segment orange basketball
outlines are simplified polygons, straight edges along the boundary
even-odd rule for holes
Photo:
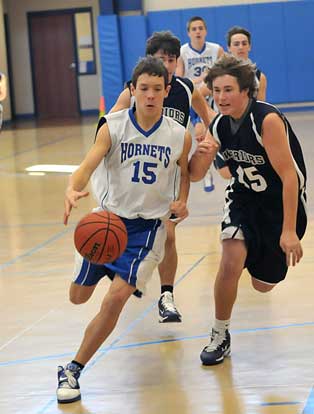
[[[116,214],[106,211],[101,211],[99,212],[89,213],[80,220],[75,228],[74,237],[74,243],[77,250],[85,259],[95,264],[101,264],[113,262],[115,260],[123,253],[126,247],[128,239],[126,227],[122,220]]]

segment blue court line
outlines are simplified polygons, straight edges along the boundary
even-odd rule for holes
[[[25,258],[26,257],[30,256],[34,253],[58,239],[64,236],[64,234],[68,233],[69,231],[73,230],[73,226],[69,226],[69,227],[62,231],[58,233],[49,239],[48,238],[45,242],[41,243],[33,248],[20,255],[9,261],[5,262],[4,263],[0,265],[0,271],[8,267]]]
[[[103,347],[98,350],[98,354],[106,354],[110,350],[115,351],[123,349],[129,349],[158,344],[193,340],[207,338],[209,337],[209,333],[197,335],[180,337],[168,339],[159,339],[148,341],[125,344],[115,346],[116,341],[109,346]],[[47,355],[45,356],[14,360],[4,362],[0,362],[0,367],[5,366],[24,364],[40,361],[68,358],[74,356],[74,352],[67,352],[67,353]],[[314,322],[305,322],[305,323],[282,325],[266,327],[231,330],[230,333],[234,335],[245,333],[255,333],[259,331],[283,329],[295,328],[307,326],[314,326]],[[146,315],[158,304],[155,301],[150,307],[146,309],[139,319],[139,321],[143,320]],[[130,324],[128,329],[130,330]],[[122,334],[125,336],[125,332]],[[86,372],[87,367],[84,371]]]
[[[282,402],[270,402],[260,403],[260,406],[283,406],[294,405],[298,405],[302,403],[299,401],[284,401]]]
[[[305,406],[302,412],[302,414],[313,414],[314,412],[314,388],[312,388],[308,398],[306,402]]]

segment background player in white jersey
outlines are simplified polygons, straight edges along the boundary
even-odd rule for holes
[[[94,265],[81,258],[77,263],[77,272],[70,288],[70,300],[76,304],[86,302],[92,294],[99,280],[106,274],[113,277],[112,283],[104,298],[99,312],[89,324],[79,349],[73,361],[63,367],[58,367],[58,382],[57,397],[60,404],[78,401],[81,397],[78,380],[81,371],[113,330],[125,303],[136,290],[143,291],[155,268],[162,259],[166,235],[164,221],[172,214],[183,220],[188,214],[186,205],[189,189],[188,155],[191,145],[191,137],[184,127],[168,117],[162,116],[163,100],[169,91],[167,71],[159,58],[147,57],[140,61],[134,70],[132,78],[132,93],[135,98],[136,107],[105,116],[106,121],[98,131],[95,142],[83,161],[70,179],[66,192],[64,221],[66,225],[72,208],[77,206],[77,200],[88,195],[84,189],[97,165],[104,160],[107,169],[108,183],[108,192],[101,206],[121,216],[128,230],[128,245],[122,256],[112,263],[104,265]],[[179,173],[181,177],[178,195],[174,200],[175,189]],[[133,266],[133,261],[137,260],[138,266]],[[136,144],[136,152],[130,149]]]
[[[184,76],[189,78],[196,84],[200,84],[206,75],[207,71],[224,52],[222,47],[216,43],[206,41],[207,32],[207,28],[205,20],[202,17],[194,16],[187,21],[187,30],[190,42],[181,46],[180,56],[178,60],[176,74],[179,76]]]
[[[205,21],[202,17],[194,16],[187,21],[187,32],[191,42],[182,45],[178,61],[176,73],[179,76],[189,77],[199,89],[204,85],[203,80],[206,75],[208,70],[224,52],[222,47],[216,43],[206,41],[207,31],[207,26]],[[197,140],[201,140],[205,135],[207,128],[200,118],[198,112],[191,109],[191,122],[194,127],[194,135]],[[210,169],[204,178],[204,189],[207,193],[214,189],[213,176]],[[210,101],[210,92],[206,89],[208,91],[207,96]]]
[[[231,55],[225,55],[211,68],[205,80],[212,91],[214,99],[220,113],[213,122],[210,129],[229,168],[233,178],[226,190],[224,214],[222,225],[222,255],[215,283],[215,321],[209,345],[205,347],[201,354],[202,364],[211,365],[221,363],[230,353],[230,341],[229,327],[232,310],[236,299],[239,279],[245,266],[251,275],[252,287],[261,292],[267,292],[273,289],[280,281],[284,280],[289,266],[297,264],[303,255],[300,240],[303,236],[306,228],[306,170],[300,145],[289,123],[275,106],[253,99],[255,88],[255,66],[248,60],[244,61]],[[191,161],[196,163],[193,179],[199,180],[205,172],[211,159],[203,157],[197,162],[196,158]]]
[[[192,81],[186,78],[182,78],[174,75],[177,65],[177,60],[180,54],[181,41],[169,31],[156,32],[147,40],[146,47],[146,55],[152,55],[162,60],[168,72],[168,80],[170,88],[168,96],[164,99],[163,110],[164,114],[171,117],[180,124],[187,128],[189,121],[189,117],[191,105],[199,112],[204,122],[207,127],[215,115],[214,111],[209,112],[206,101],[194,87]],[[181,316],[174,302],[173,290],[175,277],[177,268],[178,258],[175,241],[175,229],[177,222],[169,220],[166,222],[167,236],[164,260],[158,266],[161,284],[161,295],[158,304],[160,322],[181,322]],[[110,112],[114,112],[131,106],[131,97],[129,88],[126,88],[120,95],[116,103]],[[97,191],[94,191],[99,204],[101,204],[104,191],[99,185]],[[97,180],[97,175],[102,177],[100,165],[92,179],[92,183]]]
[[[2,102],[6,97],[7,93],[6,76],[2,73],[0,71],[0,131],[1,131],[3,115],[3,108],[1,104],[1,100]]]

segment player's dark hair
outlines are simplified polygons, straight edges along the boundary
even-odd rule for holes
[[[235,27],[230,28],[226,35],[226,38],[228,46],[230,47],[231,43],[231,39],[233,35],[237,34],[241,34],[245,35],[248,39],[248,42],[250,46],[251,44],[251,33],[246,29],[242,27],[238,26],[233,26]]]
[[[180,55],[181,44],[179,39],[170,31],[161,31],[159,32],[154,32],[151,37],[147,39],[146,46],[146,55],[153,55],[160,50],[165,54],[170,56],[171,55],[175,55],[177,59]]]
[[[204,25],[206,30],[207,30],[207,27],[206,22],[202,17],[198,16],[194,16],[190,18],[187,23],[186,27],[188,32],[190,31],[191,22],[192,24],[195,21],[202,21]]]
[[[168,72],[163,63],[161,59],[149,55],[145,57],[140,59],[133,71],[132,78],[132,83],[135,89],[136,87],[137,81],[140,75],[145,74],[152,76],[163,77],[164,79],[165,89],[168,84]]]
[[[239,59],[230,54],[225,53],[222,57],[218,59],[215,63],[208,71],[207,75],[204,80],[208,87],[211,91],[213,87],[213,82],[216,78],[221,76],[228,75],[232,76],[236,78],[239,85],[240,91],[248,89],[248,96],[253,97],[256,92],[256,65],[249,60]]]

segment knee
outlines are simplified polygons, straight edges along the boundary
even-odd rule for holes
[[[262,282],[252,277],[251,281],[254,289],[261,293],[266,293],[272,290],[276,285],[274,284],[270,284]]]
[[[126,302],[126,298],[125,297],[122,293],[118,292],[110,292],[110,289],[106,295],[101,307],[101,310],[106,313],[113,314],[119,314],[124,306]]]
[[[69,295],[69,299],[72,304],[79,305],[87,302],[88,298],[81,296],[83,295],[76,294],[72,292],[70,292]]]
[[[229,260],[222,260],[221,264],[220,265],[219,274],[221,279],[225,279],[227,281],[234,281],[240,279],[243,270],[243,266],[240,266],[237,260],[227,259]]]
[[[88,300],[91,296],[94,290],[94,286],[81,286],[76,284],[72,282],[69,292],[69,299],[72,304],[79,305],[87,302]]]

